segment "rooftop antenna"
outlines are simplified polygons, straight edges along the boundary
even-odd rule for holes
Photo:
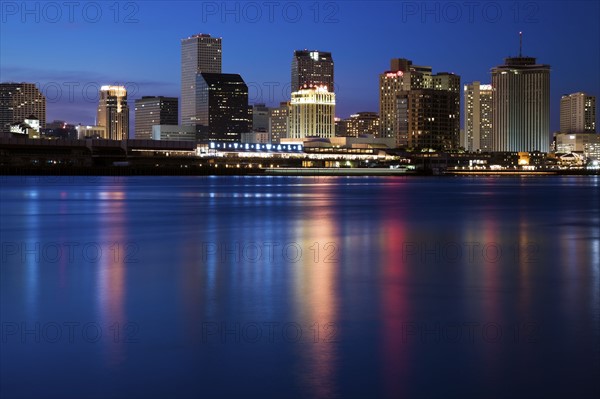
[[[522,57],[522,32],[519,32],[520,45],[519,50],[519,57]]]

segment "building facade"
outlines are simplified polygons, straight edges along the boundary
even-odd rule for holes
[[[252,131],[263,131],[268,132],[269,128],[270,108],[263,104],[254,104],[252,107]]]
[[[496,151],[535,151],[548,152],[550,147],[550,65],[536,64],[536,58],[519,56],[505,59],[505,63],[492,69],[493,106],[492,149]]]
[[[403,139],[397,142],[397,146],[416,149],[431,149],[447,151],[458,147],[460,131],[459,102],[459,93],[447,90],[425,89],[414,89],[414,90],[399,92],[398,99],[399,136]]]
[[[272,142],[279,142],[279,140],[283,138],[287,138],[288,129],[290,102],[281,102],[279,107],[271,108],[270,112],[269,125],[269,135]]]
[[[248,88],[241,76],[237,74],[201,73],[197,75],[196,85],[198,110],[196,125],[199,125],[199,140],[204,141],[239,141],[241,133],[250,132],[252,123],[250,119],[248,105]]]
[[[197,102],[196,84],[197,74],[202,73],[222,73],[222,38],[211,37],[209,34],[198,34],[181,40],[181,125],[195,125],[200,106]]]
[[[97,117],[97,125],[106,127],[106,139],[117,140],[124,140],[129,139],[129,108],[127,102],[127,92],[124,86],[102,86],[100,90],[100,96]]]
[[[152,133],[150,138],[153,140],[170,141],[196,141],[196,126],[171,125],[167,125],[162,124],[158,125],[152,125]]]
[[[560,104],[560,133],[596,133],[596,97],[580,92],[571,94],[562,96]]]
[[[298,50],[294,52],[291,70],[291,92],[295,92],[301,89],[320,86],[326,87],[329,92],[334,92],[334,63],[330,52],[302,50]]]
[[[398,96],[400,92],[408,91],[412,88],[411,81],[411,77],[412,73],[409,71],[395,70],[390,70],[380,75],[379,80],[379,103],[380,131],[379,136],[385,138],[393,138],[399,141],[406,141],[406,137],[402,138],[398,138],[399,132],[398,125],[399,121],[397,111]]]
[[[107,137],[106,128],[103,126],[79,125],[78,124],[75,128],[77,132],[77,139],[98,139]]]
[[[556,153],[568,153],[577,152],[581,153],[586,157],[593,160],[600,160],[600,134],[592,133],[576,133],[572,134],[566,133],[560,133],[555,135],[556,145]]]
[[[0,83],[0,133],[10,133],[10,124],[25,122],[23,121],[33,115],[39,120],[41,129],[46,128],[46,98],[36,86],[32,83]]]
[[[475,81],[464,86],[464,129],[461,134],[460,146],[469,152],[480,151],[488,152],[492,150],[492,126],[493,120],[492,116],[493,104],[493,92],[491,84],[485,84]]]
[[[396,147],[416,147],[425,146],[443,149],[449,149],[458,146],[460,131],[460,77],[454,74],[442,72],[434,75],[431,67],[414,65],[411,60],[399,58],[391,60],[390,65],[391,69],[379,75],[379,102],[380,106],[379,119],[379,137],[396,139]]]
[[[297,139],[303,139],[309,137],[324,137],[322,138],[334,137],[335,133],[335,94],[329,91],[324,87],[303,89],[292,93],[290,105],[290,112],[288,138]]]
[[[135,139],[152,139],[153,134],[152,125],[177,125],[178,121],[178,98],[174,97],[152,96],[145,96],[135,101]]]
[[[349,137],[358,137],[362,135],[371,135],[375,137],[379,137],[379,117],[377,113],[373,112],[359,112],[356,114],[352,114],[349,118],[345,119],[345,132],[344,136]],[[338,135],[336,131],[336,136]]]

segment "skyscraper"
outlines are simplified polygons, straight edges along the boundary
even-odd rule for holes
[[[289,119],[289,114],[290,102],[281,102],[279,107],[275,108],[271,108],[270,112],[269,125],[269,134],[273,142],[278,142],[282,138],[287,138],[288,125]]]
[[[560,133],[596,133],[596,97],[580,92],[571,94],[562,96],[560,104]]]
[[[35,116],[39,120],[41,129],[46,127],[46,99],[44,96],[33,83],[0,83],[0,133],[6,133],[10,132],[10,124],[23,122],[31,116]]]
[[[290,110],[288,138],[302,139],[308,137],[320,137],[327,138],[335,136],[335,94],[330,92],[324,87],[302,89],[292,93],[290,105]]]
[[[178,99],[175,97],[151,96],[145,96],[135,101],[135,139],[152,139],[152,125],[178,125]]]
[[[380,83],[379,98],[380,110],[379,114],[380,120],[380,137],[389,138],[396,138],[397,142],[407,143],[407,136],[399,137],[398,96],[400,92],[415,89],[430,87],[431,85],[432,68],[428,66],[421,66],[413,65],[411,60],[398,58],[390,60],[390,70],[380,74]]]
[[[492,147],[492,119],[493,97],[492,85],[475,82],[464,85],[464,133],[461,137],[460,144],[465,150],[471,152],[480,150],[483,151],[491,151]]]
[[[117,140],[125,140],[129,138],[129,108],[127,104],[127,92],[124,86],[102,86],[100,90],[100,96],[97,117],[97,124],[106,128],[106,139]]]
[[[252,125],[249,115],[248,100],[248,88],[241,76],[237,74],[205,73],[199,73],[196,82],[198,111],[196,124],[200,126],[200,141],[220,140],[229,141],[239,141],[241,133],[249,132]]]
[[[493,151],[538,151],[549,152],[550,118],[550,65],[536,64],[536,57],[523,57],[520,50],[519,57],[505,58],[505,63],[492,69],[493,107]]]
[[[196,125],[199,109],[197,92],[196,91],[196,76],[200,73],[222,73],[222,39],[213,37],[207,34],[198,34],[181,40],[181,125]]]
[[[380,136],[386,138],[394,138],[398,147],[450,149],[458,146],[460,125],[459,121],[460,109],[460,77],[454,74],[442,72],[434,75],[431,67],[413,65],[412,60],[402,59],[392,59],[390,64],[391,70],[387,71],[380,75]]]
[[[334,63],[330,52],[313,51],[303,50],[298,50],[294,52],[291,70],[291,92],[295,92],[303,88],[309,88],[313,86],[325,86],[329,92],[334,92]]]
[[[270,108],[264,104],[255,104],[251,107],[252,111],[252,131],[261,131],[268,132],[269,128]]]

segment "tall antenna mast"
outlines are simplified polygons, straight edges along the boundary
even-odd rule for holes
[[[519,57],[522,57],[522,32],[519,32],[520,45],[519,50]]]

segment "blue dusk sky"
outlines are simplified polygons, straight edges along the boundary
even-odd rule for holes
[[[434,72],[452,72],[460,75],[462,84],[477,80],[489,84],[491,67],[502,64],[505,57],[517,55],[519,50],[518,32],[523,31],[523,55],[537,57],[538,63],[551,65],[551,128],[558,131],[560,95],[582,91],[598,96],[600,92],[600,4],[594,1],[477,1],[461,2],[381,1],[259,1],[255,2],[159,1],[111,1],[37,2],[1,1],[0,8],[0,81],[37,82],[47,98],[47,120],[61,119],[73,123],[94,124],[99,86],[107,84],[124,84],[128,89],[131,110],[134,100],[144,95],[180,96],[180,40],[198,32],[223,38],[223,73],[240,73],[249,87],[250,103],[276,104],[289,98],[290,68],[293,51],[299,49],[330,51],[334,59],[338,117],[346,117],[358,111],[378,111],[378,75],[388,69],[390,58],[408,58],[418,65],[431,65]]]

